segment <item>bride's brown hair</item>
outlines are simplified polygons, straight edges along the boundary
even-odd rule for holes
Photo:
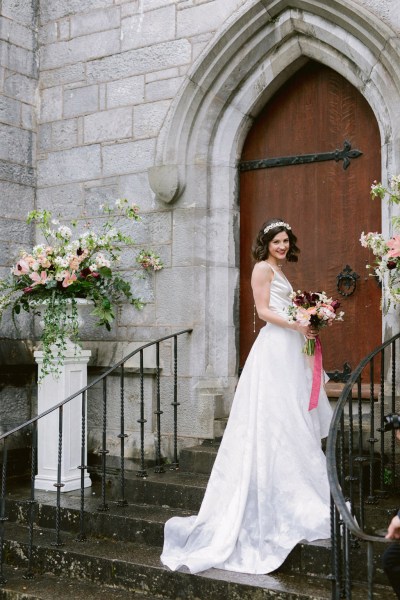
[[[253,258],[258,262],[268,259],[269,253],[268,248],[269,244],[278,233],[283,232],[287,233],[289,240],[289,249],[285,259],[289,262],[297,262],[300,250],[297,246],[297,238],[290,229],[281,224],[283,220],[277,218],[273,218],[265,222],[262,226],[253,245],[252,252]],[[276,222],[276,227],[270,227]],[[266,233],[263,231],[267,229]]]

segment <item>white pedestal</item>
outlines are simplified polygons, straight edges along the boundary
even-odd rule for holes
[[[87,384],[87,364],[92,351],[76,349],[69,347],[65,354],[64,364],[60,366],[60,374],[58,379],[51,374],[46,375],[38,386],[38,415],[54,406]],[[61,471],[61,482],[65,485],[60,488],[61,492],[67,492],[81,488],[81,470],[77,467],[81,465],[82,411],[82,401],[81,394],[63,407],[63,436]],[[35,480],[35,488],[48,491],[56,491],[58,460],[59,428],[59,410],[56,410],[38,421],[38,473]],[[39,368],[39,380],[43,361],[43,351],[35,351],[34,356]],[[89,475],[85,472],[84,487],[92,486]],[[84,465],[86,465],[86,458],[87,452],[85,443],[85,454]]]

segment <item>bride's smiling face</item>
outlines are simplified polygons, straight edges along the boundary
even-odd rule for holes
[[[290,244],[288,234],[284,231],[275,235],[273,239],[269,242],[268,246],[268,250],[269,256],[279,261],[283,260],[286,256],[289,249]]]

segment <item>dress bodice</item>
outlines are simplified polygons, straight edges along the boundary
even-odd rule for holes
[[[274,272],[274,276],[270,288],[270,300],[269,307],[270,309],[279,313],[286,317],[288,316],[288,308],[292,303],[290,295],[293,291],[291,284],[283,274],[283,273],[271,267]]]

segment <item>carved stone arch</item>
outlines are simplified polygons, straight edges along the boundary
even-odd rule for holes
[[[185,256],[186,266],[190,264],[194,273],[192,288],[187,285],[185,292],[192,295],[192,310],[198,338],[193,364],[196,377],[207,390],[228,386],[232,390],[236,382],[237,354],[238,242],[237,164],[246,135],[258,113],[277,89],[309,59],[316,60],[337,71],[361,92],[374,111],[381,132],[383,180],[400,169],[400,49],[396,35],[390,28],[361,6],[350,0],[258,0],[246,4],[214,39],[192,67],[180,92],[172,104],[158,140],[155,164],[149,171],[150,184],[158,200],[169,203],[177,224],[191,247],[190,259]],[[389,335],[394,316],[385,321],[386,335]],[[389,228],[389,214],[386,210],[382,220],[385,228]],[[229,407],[232,394],[229,390],[225,399],[225,408]]]
[[[398,41],[393,31],[363,7],[348,0],[315,1],[303,0],[258,0],[242,9],[204,51],[192,68],[180,93],[173,103],[158,140],[155,166],[150,171],[150,184],[159,199],[165,202],[172,202],[180,196],[185,187],[188,167],[210,161],[215,149],[212,143],[223,126],[223,118],[227,110],[236,125],[229,128],[235,132],[246,132],[259,109],[282,83],[309,58],[320,61],[343,75],[365,96],[375,113],[380,127],[383,146],[383,159],[385,168],[396,158],[392,148],[400,136],[400,75]],[[229,157],[229,164],[234,167],[242,136],[236,137],[233,155]]]

